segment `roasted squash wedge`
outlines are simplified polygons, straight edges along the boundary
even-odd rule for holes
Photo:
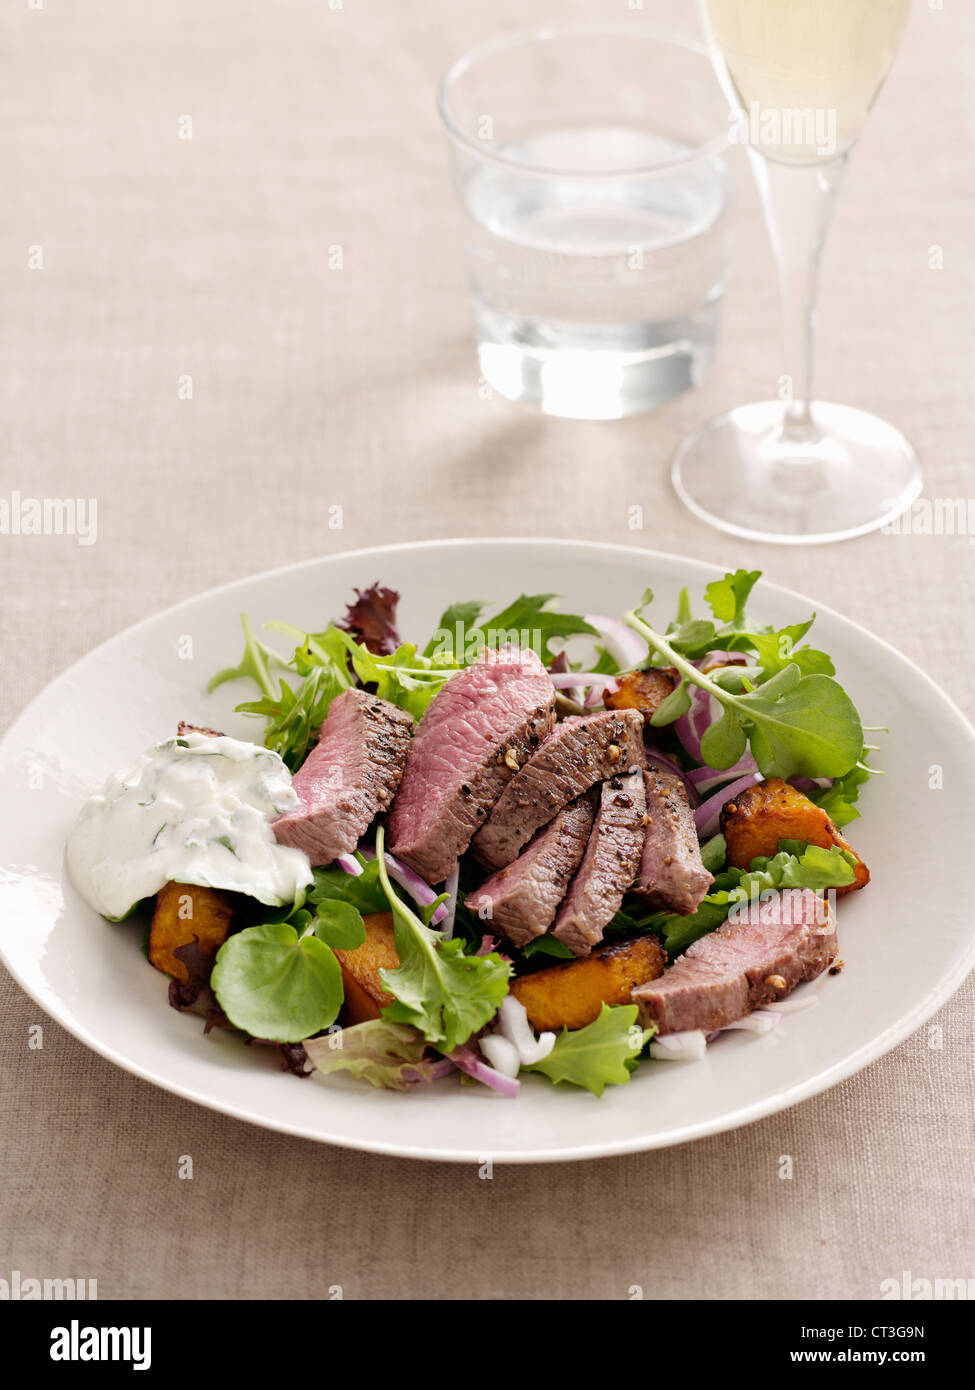
[[[169,882],[157,894],[150,930],[148,954],[151,964],[160,971],[184,983],[189,979],[189,972],[185,963],[174,955],[175,950],[196,940],[205,955],[213,957],[229,933],[234,910],[228,895],[218,890],[207,887]]]
[[[856,860],[854,882],[837,890],[837,896],[861,889],[870,879],[869,870],[824,811],[794,787],[778,778],[769,778],[747,789],[725,805],[721,814],[721,829],[727,844],[728,864],[745,870],[756,856],[775,856],[780,840],[793,839],[828,849],[834,845],[853,853]]]
[[[393,970],[400,964],[395,945],[392,913],[365,914],[366,941],[354,950],[336,949],[334,953],[340,964],[345,992],[344,1019],[348,1025],[380,1018],[383,1007],[393,1002],[393,997],[384,987],[379,973],[381,969]]]
[[[619,710],[626,709],[637,709],[643,714],[645,725],[649,725],[654,712],[676,688],[680,679],[678,672],[672,667],[633,671],[622,677],[617,691],[604,697],[606,707]]]
[[[598,1017],[602,1004],[616,1005],[629,1003],[633,986],[659,977],[663,972],[666,956],[656,937],[647,936],[628,941],[599,947],[586,958],[554,966],[515,979],[510,991],[524,1006],[532,1026],[538,1031],[582,1028]]]

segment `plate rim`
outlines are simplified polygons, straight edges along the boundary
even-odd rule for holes
[[[822,1072],[713,1119],[701,1120],[655,1134],[576,1145],[570,1151],[538,1149],[512,1150],[491,1156],[497,1164],[580,1162],[671,1147],[733,1130],[772,1115],[828,1090],[885,1055],[924,1024],[959,989],[975,965],[975,931],[955,966],[913,1007],[868,1042]],[[200,601],[279,576],[343,560],[371,557],[392,552],[508,545],[541,548],[571,548],[687,565],[712,577],[728,572],[720,563],[645,547],[561,537],[496,536],[492,537],[432,538],[361,547],[315,556],[249,574],[203,590],[156,611],[110,635],[57,674],[34,694],[0,736],[0,756],[7,750],[36,704],[98,657],[104,649]],[[204,1108],[265,1129],[349,1150],[431,1162],[472,1162],[469,1150],[310,1132],[306,1127],[199,1094],[192,1086],[173,1081],[124,1056],[58,1011],[58,999],[43,998],[25,981],[0,944],[0,960],[17,984],[46,1014],[87,1047],[131,1075]],[[975,727],[952,697],[918,664],[882,637],[828,605],[762,576],[757,585],[805,603],[814,602],[816,615],[826,614],[877,644],[912,670],[956,719],[960,727],[975,744]]]

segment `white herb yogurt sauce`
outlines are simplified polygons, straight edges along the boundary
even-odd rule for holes
[[[148,749],[130,767],[109,777],[103,789],[85,801],[67,844],[67,862],[73,882],[86,901],[105,917],[118,919],[171,880],[244,893],[270,906],[298,901],[313,879],[308,857],[298,849],[277,845],[270,823],[276,816],[300,805],[288,769],[276,752],[235,738],[187,732]]]

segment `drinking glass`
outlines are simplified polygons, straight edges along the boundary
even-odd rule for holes
[[[673,484],[685,504],[702,519],[733,534],[780,543],[799,544],[844,539],[877,529],[904,511],[921,491],[921,471],[914,448],[893,426],[859,409],[810,399],[815,299],[819,266],[830,221],[851,150],[893,61],[911,0],[702,0],[712,53],[722,85],[738,108],[779,271],[784,309],[786,349],[783,399],[742,406],[710,422],[680,446],[672,465]]]
[[[482,374],[495,390],[511,399],[532,402],[551,415],[590,419],[616,418],[656,406],[699,382],[711,361],[730,248],[729,171],[723,158],[729,139],[729,111],[705,50],[623,26],[609,29],[570,28],[500,36],[459,60],[444,77],[438,97],[457,191],[466,216],[465,244]]]

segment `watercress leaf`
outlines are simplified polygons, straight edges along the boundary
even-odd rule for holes
[[[667,634],[669,643],[674,650],[691,659],[695,659],[703,655],[714,647],[717,639],[715,626],[712,621],[701,619],[693,619],[684,623],[672,625]]]
[[[703,764],[721,771],[734,766],[744,754],[747,740],[746,732],[739,716],[733,706],[727,706],[719,719],[708,727],[701,739],[701,757]]]
[[[334,901],[350,905],[363,915],[388,911],[386,895],[379,877],[379,866],[376,860],[364,861],[362,874],[356,876],[334,867],[313,869],[314,884],[308,891],[308,901],[318,908]]]
[[[785,664],[772,676],[762,682],[760,688],[760,697],[766,701],[779,699],[790,691],[799,683],[801,676],[798,666],[794,662],[790,661]],[[758,692],[747,692],[750,695]]]
[[[761,571],[747,571],[738,568],[734,573],[728,572],[723,579],[712,582],[706,586],[705,593],[706,600],[718,622],[740,627],[744,621],[747,601],[753,587],[761,576]]]
[[[406,1025],[393,1023],[385,1019],[375,1019],[331,1032],[323,1036],[306,1040],[304,1046],[305,1053],[318,1071],[325,1075],[345,1071],[378,1087],[404,1091],[416,1082],[431,1079],[436,1075],[437,1062],[426,1056],[429,1044],[416,1030]]]
[[[298,1042],[327,1027],[336,1019],[344,997],[340,966],[329,947],[313,934],[299,938],[297,931],[287,923],[271,922],[244,929],[228,938],[219,949],[211,978],[212,988],[223,1011],[233,1024],[254,1036],[282,1042]]]
[[[638,1061],[640,1052],[653,1033],[653,1029],[643,1029],[637,1025],[637,1005],[610,1006],[603,1003],[598,1017],[583,1028],[571,1031],[563,1029],[547,1057],[524,1069],[544,1074],[555,1084],[566,1082],[589,1090],[598,1097],[602,1095],[606,1085],[627,1083]]]
[[[365,942],[366,932],[362,914],[350,903],[333,900],[323,900],[317,906],[314,928],[314,932],[317,938],[333,948],[343,950],[355,950]]]
[[[766,693],[770,686],[759,686],[755,692],[734,698],[750,721],[749,738],[752,752],[764,776],[790,777],[794,775],[841,777],[848,773],[859,758],[863,742],[862,726],[855,706],[843,688],[828,676],[815,675],[802,678],[779,699],[769,699]]]
[[[681,682],[661,703],[653,713],[650,722],[654,727],[661,727],[669,724],[680,718],[689,711],[691,704],[691,699],[685,683]]]

